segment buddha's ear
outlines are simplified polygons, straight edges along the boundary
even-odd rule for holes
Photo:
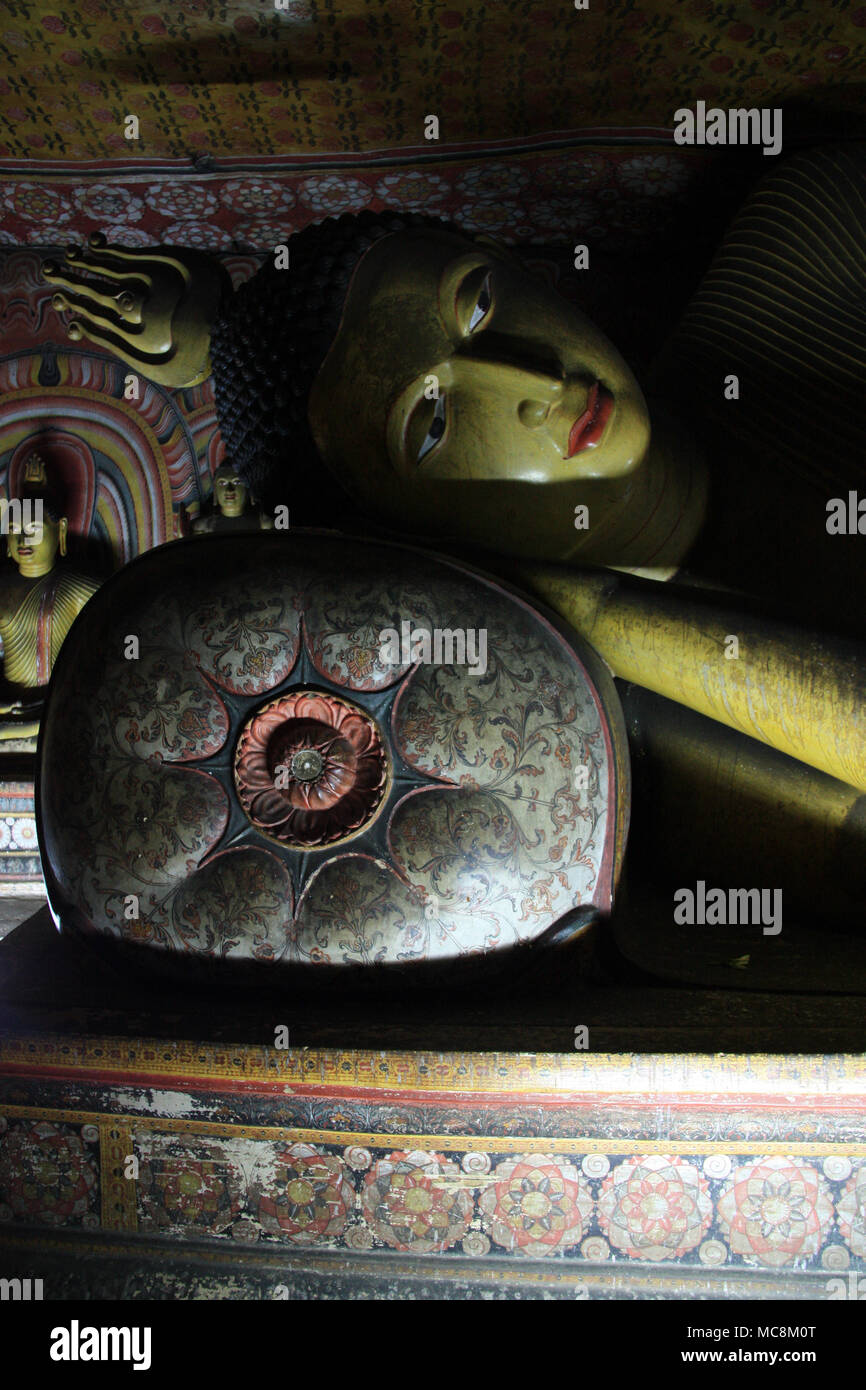
[[[522,269],[524,268],[521,261],[510,248],[498,240],[486,234],[479,234],[473,238],[477,244],[489,246],[493,249],[502,257]]]
[[[61,556],[66,556],[67,550],[66,541],[67,543],[68,521],[64,516],[59,522],[58,528],[59,544],[59,551]]]

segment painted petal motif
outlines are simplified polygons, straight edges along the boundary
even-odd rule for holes
[[[101,929],[111,935],[143,940],[144,925],[177,883],[184,881],[202,858],[216,845],[228,821],[228,805],[222,788],[203,773],[174,765],[150,764],[115,755],[101,761],[99,778],[90,775],[74,803],[62,799],[50,809],[57,826],[50,852],[50,863],[67,865],[67,889],[73,901],[91,912],[98,903]],[[138,911],[133,918],[124,911],[130,893],[138,898]],[[178,943],[160,937],[155,926],[147,929],[158,945],[173,946]],[[51,803],[64,788],[54,786],[49,792]]]
[[[536,1258],[561,1251],[578,1243],[585,1232],[593,1207],[590,1190],[581,1173],[570,1163],[549,1155],[531,1154],[504,1161],[495,1170],[496,1181],[482,1191],[479,1201],[486,1228],[497,1243],[512,1253]]]
[[[395,860],[429,903],[428,925],[434,929],[431,944],[441,942],[442,953],[451,953],[459,940],[462,951],[487,950],[530,938],[543,926],[590,899],[596,884],[596,839],[600,831],[596,818],[571,823],[563,816],[557,824],[556,808],[499,793],[423,791],[404,800],[396,809],[391,822],[391,842]]]
[[[415,623],[432,627],[437,623],[437,599],[407,566],[395,582],[384,587],[380,576],[372,576],[367,566],[347,554],[345,567],[340,572],[339,592],[335,593],[333,576],[317,577],[308,587],[305,598],[304,623],[313,661],[319,671],[329,679],[350,689],[370,691],[387,688],[411,669],[412,661],[393,661],[381,634],[391,629],[400,635],[401,623],[411,614]]]
[[[450,1249],[468,1230],[473,1208],[471,1194],[461,1188],[454,1189],[440,1180],[459,1176],[458,1164],[441,1153],[415,1152],[396,1152],[376,1163],[365,1177],[362,1195],[362,1207],[371,1230],[390,1247],[419,1254]]]
[[[231,1228],[244,1209],[245,1195],[244,1173],[232,1154],[230,1143],[198,1135],[190,1136],[189,1146],[179,1153],[176,1136],[162,1134],[143,1128],[136,1133],[136,1149],[140,1163],[137,1187],[139,1229],[144,1232],[170,1236],[222,1235]]]
[[[219,853],[185,879],[150,917],[154,927],[169,938],[174,948],[185,952],[221,958],[236,954],[262,961],[272,961],[285,955],[289,941],[292,916],[292,890],[288,873],[276,857],[261,847],[246,847]]]
[[[707,1182],[693,1164],[675,1157],[651,1155],[646,1157],[627,1159],[605,1178],[599,1198],[599,1224],[612,1246],[632,1258],[661,1261],[676,1258],[699,1245],[712,1220],[712,1203]]]
[[[308,883],[298,909],[295,937],[296,960],[316,964],[382,964],[431,958],[442,951],[432,949],[431,924],[426,918],[423,896],[400,879],[390,866],[360,855],[347,853],[326,863]]]
[[[74,1125],[21,1119],[13,1121],[0,1146],[0,1192],[13,1217],[28,1224],[81,1227],[99,1211],[98,1153],[85,1144]]]
[[[237,575],[215,575],[205,599],[197,603],[186,616],[184,624],[185,646],[198,666],[219,686],[228,691],[246,695],[264,694],[285,680],[297,657],[299,638],[299,612],[289,587],[282,591],[276,582],[268,593],[251,594],[245,590]]]
[[[250,1188],[251,1205],[265,1232],[298,1245],[325,1244],[339,1236],[348,1219],[348,1209],[354,1198],[351,1176],[339,1156],[321,1154],[310,1144],[298,1143],[285,1148],[279,1146],[266,1172],[258,1173]]]
[[[148,647],[137,662],[130,662],[123,674],[124,697],[116,707],[112,733],[115,746],[126,745],[134,756],[145,760],[155,754],[165,761],[189,761],[206,757],[218,751],[228,735],[229,722],[224,705],[196,672],[182,665],[176,649]]]
[[[188,762],[212,755],[223,746],[230,724],[224,704],[192,664],[184,647],[176,597],[169,592],[157,591],[133,617],[98,622],[91,638],[92,650],[100,653],[98,661],[91,656],[79,665],[66,692],[61,740],[69,745],[63,757],[80,755],[93,766],[112,756],[130,756],[139,761]]]

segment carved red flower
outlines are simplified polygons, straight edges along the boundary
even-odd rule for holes
[[[373,817],[383,798],[388,779],[388,765],[381,738],[373,720],[358,708],[335,696],[318,692],[295,691],[267,704],[255,714],[240,736],[235,759],[235,779],[240,800],[251,821],[264,833],[288,845],[303,847],[327,845],[354,833]]]

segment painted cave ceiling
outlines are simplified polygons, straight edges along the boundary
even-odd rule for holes
[[[723,107],[793,103],[816,113],[828,105],[852,115],[865,112],[866,10],[862,0],[786,0],[661,0],[643,9],[635,0],[589,0],[589,9],[578,11],[570,0],[275,0],[189,0],[169,4],[151,0],[70,0],[63,4],[9,0],[3,6],[0,159],[56,162],[284,156],[415,148],[425,152],[424,119],[432,112],[440,119],[440,145],[513,142],[550,133],[620,128],[670,131],[676,108],[700,98]],[[139,117],[140,139],[124,138],[124,116]]]

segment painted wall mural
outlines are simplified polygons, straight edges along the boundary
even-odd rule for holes
[[[5,781],[0,781],[0,895],[35,897],[45,895],[38,849],[35,816],[34,790],[32,781]]]
[[[0,263],[0,322],[4,323],[0,361],[0,493],[14,496],[27,455],[35,449],[43,453],[72,508],[69,518],[70,537],[104,567],[113,568],[174,536],[176,514],[181,507],[194,515],[210,490],[210,480],[223,455],[209,384],[172,393],[142,378],[127,390],[127,369],[115,359],[92,350],[81,351],[67,340],[63,320],[51,304],[51,288],[40,276],[41,255],[31,250],[7,252]],[[234,257],[226,265],[238,284],[257,264],[254,257]]]
[[[0,497],[19,496],[27,461],[35,451],[48,461],[53,482],[64,499],[69,525],[69,564],[101,578],[142,552],[173,539],[179,513],[197,513],[223,452],[209,387],[171,393],[141,378],[136,399],[127,399],[124,365],[99,353],[80,351],[68,342],[62,321],[51,305],[51,289],[40,276],[40,256],[33,250],[6,252],[0,261]],[[44,891],[36,838],[32,784],[19,769],[0,783],[0,895],[35,896]],[[229,269],[242,276],[255,266],[254,258],[237,258]]]

